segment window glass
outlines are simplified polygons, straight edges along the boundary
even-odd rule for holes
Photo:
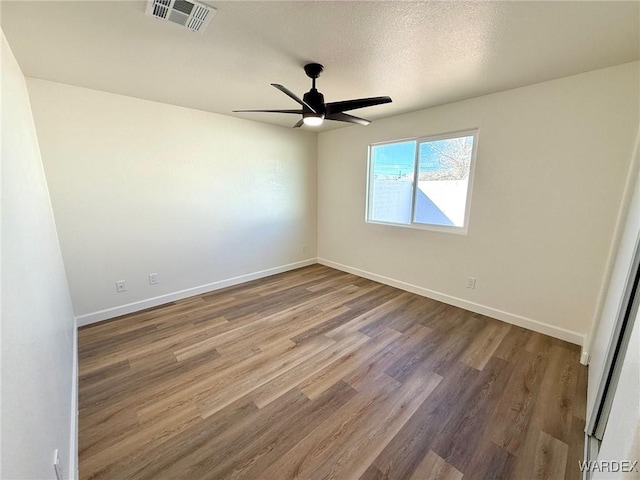
[[[418,183],[416,193],[414,221],[418,223],[447,226],[464,227],[465,213],[474,136],[467,136],[440,140],[421,142],[419,148]]]
[[[440,230],[450,229],[465,232],[468,219],[469,200],[477,136],[477,131],[467,132],[371,145],[370,152],[368,182],[367,221],[425,228],[434,227]]]
[[[411,220],[413,188],[413,179],[415,168],[415,157],[416,141],[411,141],[374,146],[371,150],[370,205],[370,219],[379,222],[405,224],[409,224]]]

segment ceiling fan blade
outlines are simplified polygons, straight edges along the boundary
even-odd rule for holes
[[[307,107],[311,112],[316,113],[317,113],[315,109],[314,109],[307,103],[303,100],[301,99],[288,89],[282,85],[273,83],[271,85],[278,89],[300,104],[301,105]]]
[[[353,123],[365,126],[369,125],[372,121],[340,112],[336,112],[326,116],[325,119],[330,120],[340,121],[344,122]]]
[[[302,110],[234,110],[231,112],[238,113],[245,113],[249,112],[260,113],[278,113],[299,114],[303,114]]]
[[[301,119],[292,127],[294,128],[298,128],[302,126],[304,122],[303,123],[303,119]]]
[[[387,96],[380,97],[374,97],[357,99],[335,102],[327,103],[326,108],[327,114],[331,114],[335,112],[340,112],[372,106],[392,102],[391,98]]]

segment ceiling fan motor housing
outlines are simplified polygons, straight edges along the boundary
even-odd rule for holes
[[[307,116],[307,114],[311,114],[313,116],[320,116],[324,117],[326,113],[324,98],[323,94],[319,92],[314,88],[308,92],[304,94],[303,98],[304,102],[305,102],[315,110],[315,114],[305,106],[303,104],[303,116]]]

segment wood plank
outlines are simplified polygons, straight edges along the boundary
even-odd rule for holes
[[[395,310],[401,307],[403,302],[407,301],[411,296],[411,294],[405,292],[389,300],[382,304],[367,311],[361,315],[345,323],[326,333],[326,335],[336,339],[359,330],[377,320],[384,317]]]
[[[377,337],[370,340],[359,349],[342,357],[299,384],[298,387],[309,399],[315,399],[337,381],[348,375],[362,365],[371,357],[383,349],[393,341],[402,335],[394,330],[389,330],[382,333]]]
[[[565,471],[565,479],[570,480],[582,480],[583,475],[582,474],[579,463],[585,460],[584,456],[585,424],[584,419],[574,416],[571,429],[571,435],[569,442]]]
[[[97,451],[90,456],[81,456],[79,470],[93,472],[89,478],[110,477],[110,471],[119,463],[127,460],[136,451],[166,440],[195,424],[199,422],[200,416],[194,403],[183,405],[182,409],[148,424],[142,425],[129,434],[121,437],[119,441]]]
[[[462,355],[461,361],[479,370],[483,369],[509,331],[511,326],[502,322],[490,320],[486,325],[472,341]]]
[[[103,390],[104,398],[97,402],[80,404],[79,415],[80,423],[88,428],[92,428],[107,421],[122,410],[135,409],[139,415],[142,409],[162,400],[167,401],[172,398],[180,400],[190,395],[194,395],[201,391],[199,386],[206,385],[210,378],[243,364],[251,358],[262,353],[258,351],[242,351],[224,357],[208,354],[205,358],[214,359],[209,361],[199,361],[203,356],[191,358],[189,363],[182,363],[183,367],[179,370],[173,370],[171,374],[163,375],[159,372],[159,379],[156,375],[148,376],[142,372],[152,369],[155,364],[152,358],[150,365],[141,366],[141,378],[130,387],[120,392],[119,388],[124,383],[118,378],[114,378],[114,384]],[[193,367],[191,362],[197,362],[197,366]]]
[[[548,365],[540,389],[536,404],[531,416],[531,422],[536,425],[543,431],[561,441],[567,443],[570,439],[574,407],[574,400],[576,392],[579,352],[554,345],[548,349]]]
[[[373,464],[368,467],[368,468],[361,476],[358,480],[383,480],[387,477]]]
[[[541,353],[537,355],[532,354],[523,350],[511,359],[515,364],[515,369],[497,405],[492,421],[489,425],[486,434],[496,445],[515,455],[524,441],[526,432],[539,392],[547,366],[547,356]]]
[[[322,350],[298,367],[287,372],[281,375],[262,386],[255,389],[251,396],[255,404],[261,409],[297,385],[304,382],[317,373],[340,358],[350,355],[361,347],[371,339],[365,335],[357,332],[354,334],[345,338],[326,349]]]
[[[242,478],[251,479],[262,478],[264,471],[280,456],[285,454],[298,443],[322,424],[331,413],[337,410],[353,397],[357,392],[343,382],[337,382],[314,402],[309,402],[301,409],[286,409],[282,421],[274,421],[270,416],[265,423],[266,428],[254,432],[251,439],[241,451],[236,450],[236,454],[232,457],[217,461],[207,467],[206,472],[193,472],[199,474],[203,474],[200,478]],[[294,429],[290,428],[291,422],[299,426]]]
[[[390,479],[405,479],[409,477],[431,448],[432,444],[436,441],[455,408],[459,405],[461,399],[470,384],[475,383],[480,372],[464,364],[457,363],[442,380],[430,396],[416,411],[410,420],[386,446],[374,461],[374,465]]]
[[[423,460],[418,465],[416,469],[409,479],[410,480],[460,480],[463,478],[463,474],[432,451],[430,450]]]
[[[300,477],[329,478],[357,478],[363,474],[385,445],[402,427],[419,406],[439,383],[440,377],[435,374],[428,373],[425,377],[397,386],[396,382],[383,381],[383,374],[373,375],[367,389],[363,389],[351,400],[327,419],[323,425],[306,437],[285,455],[264,472],[264,478],[285,479]],[[376,422],[367,421],[372,417],[378,418]]]
[[[379,351],[364,363],[347,375],[343,377],[344,381],[355,386],[358,382],[372,371],[379,372],[384,371],[387,375],[392,376],[389,371],[393,365],[403,361],[404,354],[411,354],[415,351],[421,351],[431,331],[431,330],[416,323],[412,328],[390,343],[384,349]],[[401,383],[405,377],[400,378],[394,378]]]
[[[507,362],[493,357],[477,378],[467,387],[433,445],[432,450],[459,470],[466,473],[466,469],[474,455],[476,447],[481,441],[487,426],[493,416],[496,405],[502,394],[510,376],[511,365]]]
[[[403,384],[398,388],[389,404],[382,404],[376,409],[381,412],[374,423],[370,421],[355,429],[350,436],[351,440],[341,448],[339,454],[334,456],[333,462],[324,462],[321,469],[316,469],[320,475],[323,470],[327,471],[324,478],[356,478],[360,477],[388,443],[406,423],[417,409],[429,396],[441,380],[439,375],[429,372],[421,372],[421,374]],[[369,418],[377,418],[372,413]]]
[[[292,342],[294,348],[278,358],[268,362],[264,367],[256,368],[249,374],[243,374],[239,377],[226,377],[224,382],[217,384],[215,390],[209,392],[205,395],[198,395],[197,404],[203,418],[210,416],[236,400],[252,392],[257,388],[265,384],[296,367],[315,355],[325,350],[336,343],[330,339],[324,338],[318,338],[313,341],[298,345]]]
[[[148,401],[144,406],[138,409],[138,417],[142,420],[147,421],[155,417],[163,416],[165,412],[178,407],[185,403],[189,403],[193,401],[198,404],[199,399],[218,389],[230,384],[236,379],[245,378],[253,372],[271,368],[271,362],[296,349],[296,345],[284,338],[282,343],[270,351],[251,356],[239,362],[230,362],[226,368],[222,368],[214,372],[207,373],[206,371],[190,380],[180,388],[173,390],[170,395],[158,396]],[[301,351],[297,351],[294,355],[296,355]],[[210,413],[214,413],[212,408]]]
[[[183,475],[191,465],[196,463],[204,457],[203,452],[225,456],[229,456],[232,452],[227,447],[233,448],[232,442],[221,444],[218,439],[230,438],[231,435],[244,431],[248,425],[257,422],[261,411],[251,401],[238,401],[230,405],[216,414],[195,424],[162,442],[158,442],[133,452],[125,461],[121,461],[111,469],[109,477],[117,479],[124,478],[154,480],[158,478],[187,478]],[[272,415],[274,410],[265,409],[262,414]],[[285,398],[286,403],[289,407],[291,398]],[[81,471],[81,476],[85,478]]]
[[[481,479],[504,480],[511,480],[515,478],[529,478],[527,477],[511,477],[511,470],[516,460],[511,454],[493,443],[486,438],[482,438],[477,445],[473,457],[465,471],[465,478],[469,480]]]
[[[565,477],[568,449],[568,445],[561,441],[542,431],[539,436],[534,463],[534,477],[538,480],[551,480]]]
[[[577,372],[576,389],[574,397],[574,405],[573,412],[574,416],[583,421],[583,424],[586,419],[587,397],[588,369],[585,365],[577,365]]]

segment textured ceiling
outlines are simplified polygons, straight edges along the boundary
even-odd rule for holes
[[[640,57],[640,2],[470,2],[298,1],[290,2],[206,1],[218,10],[207,31],[199,34],[145,15],[145,2],[124,1],[44,2],[0,1],[2,28],[24,72],[28,76],[286,126],[293,125],[299,118],[284,114],[231,114],[232,109],[298,108],[292,100],[268,84],[281,83],[301,96],[311,85],[301,66],[312,60],[326,66],[317,86],[328,102],[360,97],[390,95],[394,103],[352,111],[354,115],[375,119],[632,61]],[[347,125],[327,121],[320,131]]]

